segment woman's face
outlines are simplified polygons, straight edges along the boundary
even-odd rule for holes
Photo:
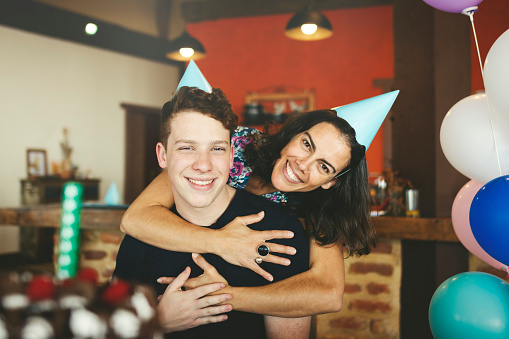
[[[351,156],[351,150],[342,134],[336,127],[325,121],[314,126],[308,130],[293,137],[289,143],[282,149],[280,157],[276,162],[272,172],[271,181],[276,189],[286,192],[308,192],[320,187],[327,189],[333,186],[335,182],[334,177],[338,174],[349,164]]]

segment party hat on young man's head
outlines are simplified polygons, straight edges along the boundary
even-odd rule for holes
[[[208,93],[212,93],[212,88],[197,66],[193,60],[191,60],[176,90],[177,91],[184,86],[192,87],[196,87]]]
[[[359,101],[346,105],[333,108],[337,113],[338,117],[345,119],[356,131],[356,138],[359,144],[364,145],[368,149],[377,132],[378,131],[399,93],[399,89],[391,92],[380,95]]]

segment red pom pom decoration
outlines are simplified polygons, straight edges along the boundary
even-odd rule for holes
[[[130,286],[127,282],[120,280],[116,280],[111,282],[111,283],[104,291],[102,295],[102,300],[106,303],[116,305],[120,303],[129,295],[130,291]]]
[[[80,279],[78,280],[89,282],[95,285],[99,284],[98,283],[98,273],[95,269],[91,268],[84,268],[79,271],[77,278]]]
[[[55,295],[55,284],[52,278],[48,276],[43,275],[37,276],[32,279],[29,283],[27,287],[27,294],[29,298],[32,302],[50,299],[53,299]]]

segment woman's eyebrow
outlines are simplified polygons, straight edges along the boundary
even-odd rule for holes
[[[309,138],[309,141],[311,145],[312,150],[315,151],[315,145],[312,138],[310,134],[307,131],[303,133]],[[319,159],[327,165],[332,168],[334,174],[336,171],[335,167],[326,160],[322,158],[323,159]]]

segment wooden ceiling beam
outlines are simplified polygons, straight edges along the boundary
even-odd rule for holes
[[[197,22],[239,17],[257,16],[290,13],[300,10],[311,1],[308,0],[198,0],[194,1],[187,1],[182,3],[182,14],[186,22]],[[314,2],[319,10],[324,10],[361,7],[391,5],[394,0],[315,0]]]

